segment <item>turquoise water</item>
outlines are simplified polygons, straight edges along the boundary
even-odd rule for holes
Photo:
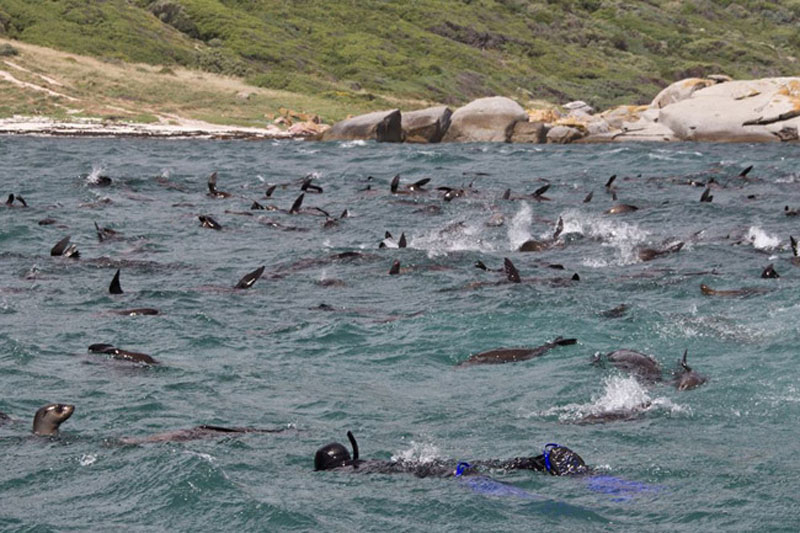
[[[0,410],[18,420],[0,427],[0,528],[11,531],[129,530],[134,531],[217,530],[584,530],[796,530],[800,397],[797,363],[798,269],[790,262],[789,234],[800,235],[797,218],[784,216],[783,207],[800,208],[800,151],[792,146],[673,144],[618,146],[404,145],[2,138],[1,192],[23,195],[30,208],[0,208]],[[533,472],[491,473],[494,478],[539,497],[487,496],[456,480],[313,471],[313,451],[332,440],[346,442],[347,429],[357,434],[363,458],[455,461],[537,455],[547,441],[569,445],[600,473],[653,487],[624,501],[594,489],[585,479],[557,478]],[[685,348],[693,367],[710,380],[693,391],[677,392],[667,381],[647,386],[613,369],[590,365],[593,353],[629,347],[652,355],[663,365],[666,379]],[[289,429],[282,432],[122,447],[119,437],[140,437],[201,424]],[[540,345],[560,335],[579,339],[540,358],[515,364],[453,368],[471,354],[498,347]],[[324,194],[306,194],[304,206],[353,215],[326,229],[324,217],[249,210],[252,201],[289,209],[305,176],[313,172]],[[37,408],[53,400],[77,405],[56,439],[32,437],[29,422]],[[87,352],[88,345],[103,342],[154,356],[162,365],[143,368]],[[513,251],[528,238],[547,239],[560,216],[565,227],[556,247],[535,254]],[[649,405],[636,420],[584,425],[581,417]],[[391,196],[387,188],[395,173],[406,183],[431,177],[427,194]],[[479,260],[496,269],[509,257],[524,277],[523,284],[498,283],[504,276],[472,267]],[[614,203],[603,186],[613,173],[618,200],[641,209],[621,216],[603,214]],[[50,248],[67,234],[82,252],[79,260],[49,257]],[[637,254],[639,247],[661,247],[684,241],[681,252],[642,263]],[[701,295],[701,282],[715,289],[764,288],[766,292],[730,298]],[[241,277],[263,264],[267,272],[249,291],[229,291]],[[408,249],[377,249],[386,231],[408,237]],[[206,177],[215,169],[228,199],[207,198]],[[712,204],[698,202],[703,189],[687,181],[717,180]],[[470,194],[445,203],[435,186],[467,187]],[[159,308],[159,316],[119,316],[109,311],[138,307]],[[94,222],[122,233],[119,239],[97,242]],[[124,294],[113,297],[106,289],[118,267]],[[212,215],[223,227],[222,232],[200,227],[198,215]],[[549,182],[548,201],[520,198]],[[365,254],[352,262],[330,259],[347,250]],[[760,272],[773,262],[780,279],[760,279]],[[611,319],[601,313],[624,303],[626,315]],[[109,188],[89,184],[100,173],[114,179]],[[264,190],[274,183],[287,185],[265,199]],[[401,275],[388,276],[393,260],[401,261]],[[505,218],[500,227],[485,225],[498,212]]]

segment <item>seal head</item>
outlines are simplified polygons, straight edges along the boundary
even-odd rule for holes
[[[70,418],[74,411],[74,405],[53,403],[44,406],[36,412],[33,423],[33,431],[36,435],[45,436],[52,436],[57,435],[59,427],[63,422]]]

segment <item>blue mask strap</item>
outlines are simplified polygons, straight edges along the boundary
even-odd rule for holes
[[[462,476],[467,469],[471,468],[470,464],[466,462],[459,462],[456,469],[455,474],[456,478]]]
[[[560,446],[555,443],[549,443],[545,445],[543,452],[544,460],[545,464],[545,468],[548,473],[552,473],[551,470],[550,453],[553,448],[559,448]]]

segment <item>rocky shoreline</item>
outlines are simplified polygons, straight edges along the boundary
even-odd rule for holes
[[[663,90],[647,106],[620,106],[597,114],[585,102],[572,102],[559,109],[525,109],[512,99],[498,96],[478,99],[454,111],[442,106],[406,113],[396,109],[357,116],[338,123],[313,138],[324,141],[347,140],[375,140],[381,142],[411,142],[415,143],[460,142],[575,143],[702,141],[707,142],[797,142],[800,125],[800,77],[771,78],[734,81],[722,74],[705,78],[689,78],[674,83]]]
[[[91,119],[59,120],[36,117],[14,117],[0,120],[0,135],[26,135],[80,137],[109,137],[231,139],[257,140],[298,139],[326,141],[373,140],[380,142],[434,143],[445,142],[492,142],[565,144],[570,143],[655,142],[701,141],[706,142],[798,142],[800,127],[800,77],[771,78],[735,81],[726,76],[718,75],[705,78],[689,78],[676,82],[662,90],[648,106],[621,106],[598,113],[583,101],[572,102],[558,108],[527,110],[510,98],[499,96],[478,99],[455,110],[442,106],[404,112],[398,109],[374,112],[346,119],[328,127],[313,121],[299,122],[286,129],[273,125],[263,128],[218,125],[200,121],[179,119],[168,123],[132,123]]]

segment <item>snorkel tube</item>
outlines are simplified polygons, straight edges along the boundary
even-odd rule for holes
[[[352,432],[348,430],[347,433],[348,440],[350,441],[352,449],[352,465],[354,469],[358,469],[359,450],[357,442]]]

